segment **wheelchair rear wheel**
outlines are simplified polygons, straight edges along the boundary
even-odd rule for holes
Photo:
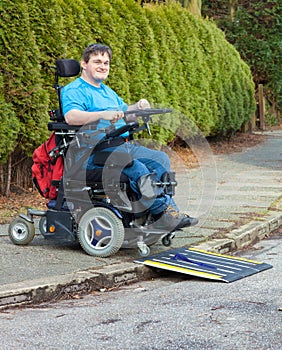
[[[124,229],[122,221],[109,209],[104,207],[93,207],[83,214],[79,222],[78,235],[78,239],[80,244],[86,253],[93,256],[102,257],[107,257],[113,255],[121,248],[124,238]]]

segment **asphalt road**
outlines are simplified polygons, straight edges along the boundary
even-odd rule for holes
[[[96,292],[82,298],[76,298],[55,303],[20,309],[11,309],[0,312],[1,349],[9,350],[34,349],[90,349],[101,350],[109,349],[126,350],[143,349],[171,350],[175,349],[250,350],[282,350],[282,310],[282,269],[282,227],[273,236],[258,243],[250,250],[239,253],[247,258],[272,264],[273,268],[230,283],[214,282],[178,274],[163,275],[152,281],[142,282],[108,292]]]

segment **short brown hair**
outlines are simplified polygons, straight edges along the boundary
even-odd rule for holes
[[[89,60],[92,55],[98,55],[99,53],[103,55],[106,53],[108,54],[110,61],[112,57],[112,52],[110,47],[102,44],[90,44],[83,52],[82,56],[82,60],[88,63]]]

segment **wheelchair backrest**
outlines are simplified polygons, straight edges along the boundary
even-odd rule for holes
[[[63,86],[59,86],[59,77],[72,77],[76,76],[80,73],[81,69],[80,64],[77,60],[73,59],[58,59],[57,61],[56,59],[55,74],[55,78],[54,87],[57,93],[58,99],[59,107],[57,110],[53,110],[49,111],[51,121],[61,122],[65,121],[62,109],[61,98],[61,90]]]
[[[78,61],[73,59],[60,59],[56,60],[56,73],[58,77],[73,77],[79,74],[81,69],[80,65]]]

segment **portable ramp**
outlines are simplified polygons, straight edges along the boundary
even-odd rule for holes
[[[136,260],[133,262],[139,263],[156,268],[177,272],[190,275],[213,280],[225,282],[232,282],[265,270],[272,268],[272,265],[265,263],[232,256],[209,252],[195,248],[178,248]]]

